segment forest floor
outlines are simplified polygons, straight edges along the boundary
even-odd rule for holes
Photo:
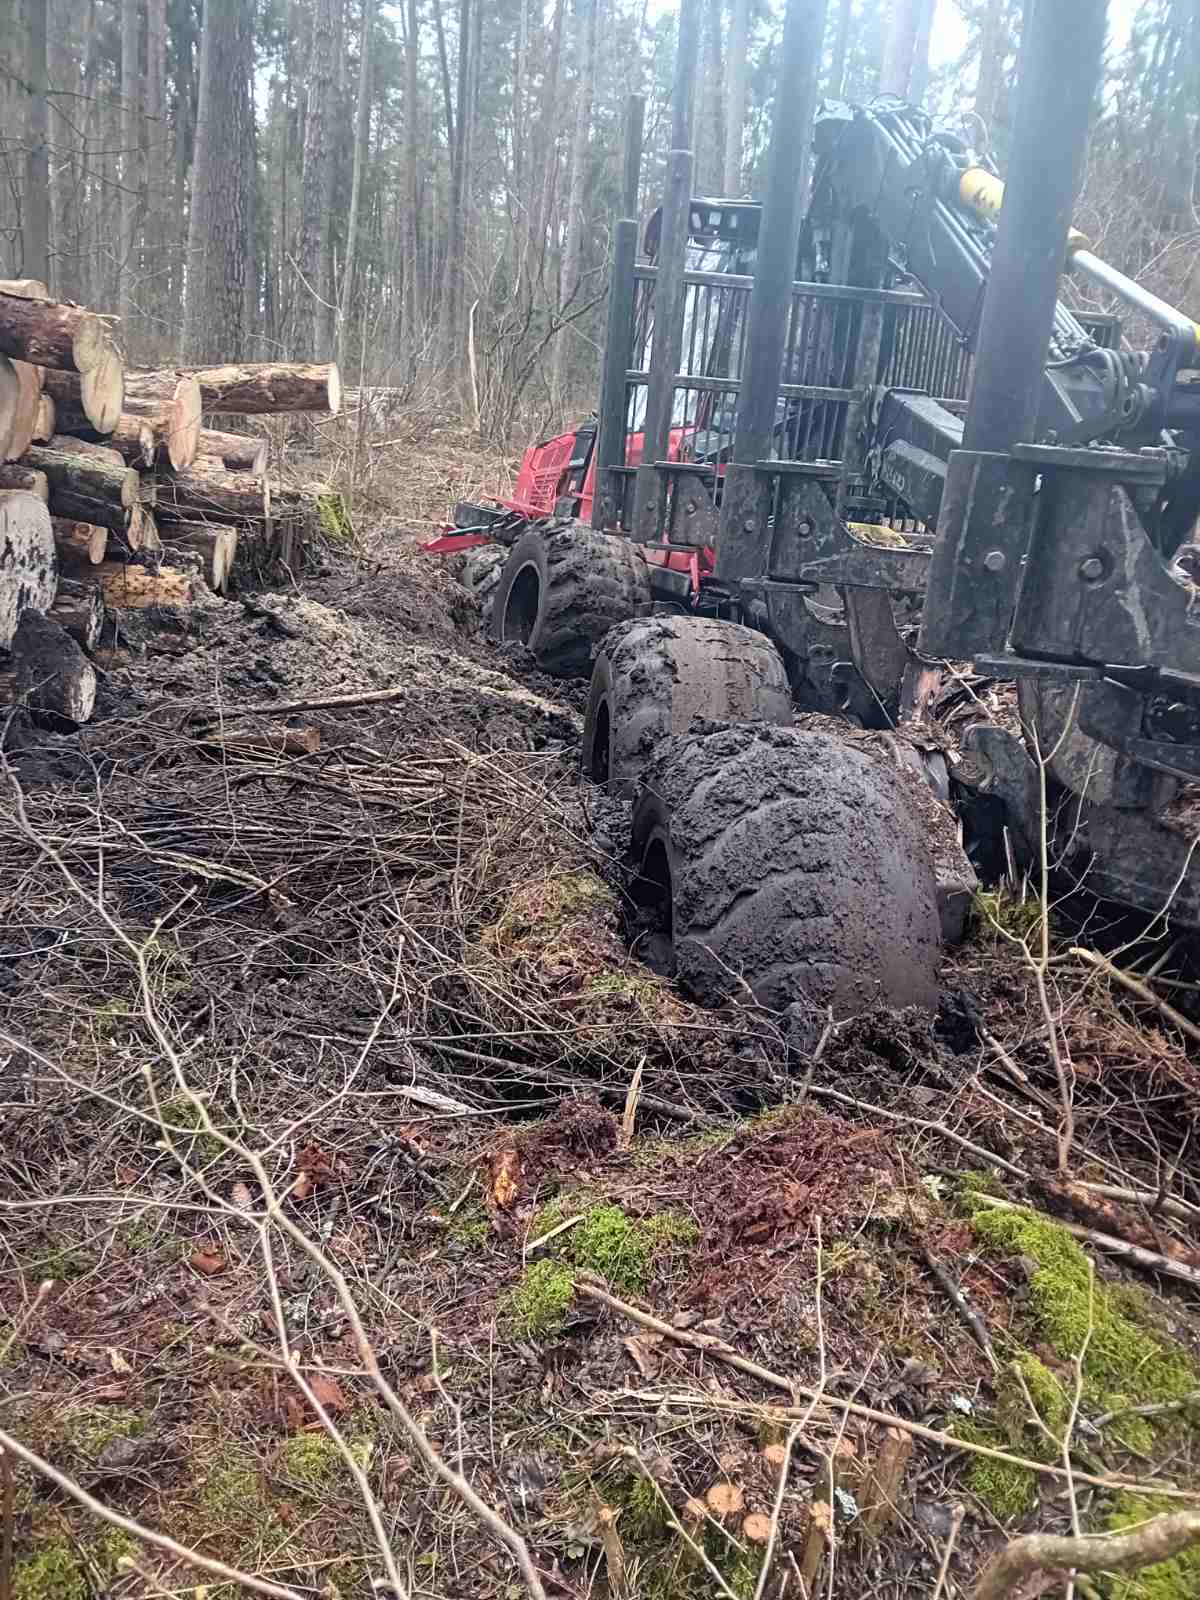
[[[20,1457],[0,1487],[0,1562],[14,1600],[236,1591],[95,1514],[104,1506],[286,1594],[485,1597],[522,1592],[513,1558],[445,1475],[458,1473],[524,1539],[548,1596],[801,1596],[805,1577],[845,1600],[965,1597],[986,1560],[1016,1531],[1124,1526],[1200,1484],[1196,1167],[1173,1167],[1200,1100],[1198,1070],[1156,1011],[1133,1012],[1053,925],[1048,1005],[1075,1089],[1070,1185],[1057,1177],[1058,1083],[1032,960],[1010,936],[1031,931],[1037,908],[994,898],[945,967],[942,1011],[858,1016],[806,1050],[753,1005],[705,1012],[632,958],[621,935],[618,859],[625,814],[576,778],[582,687],[551,682],[481,639],[471,598],[415,549],[458,494],[500,486],[510,465],[452,426],[413,423],[420,470],[381,470],[361,519],[367,543],[294,587],[221,602],[110,657],[97,721],[72,739],[11,729],[3,818],[9,856],[0,896],[0,1428],[94,1500],[91,1509]],[[319,728],[320,750],[296,759],[215,745],[247,705],[268,707],[238,729]],[[1048,1221],[1050,1213],[1140,1242],[1193,1280],[1135,1271]],[[1182,1558],[1103,1592],[1170,1600],[1200,1593],[1200,1562]],[[1086,1184],[1176,1197],[1167,1205],[1104,1196]],[[1048,1572],[1020,1594],[1064,1593],[1064,1575]],[[370,703],[277,709],[385,691]]]

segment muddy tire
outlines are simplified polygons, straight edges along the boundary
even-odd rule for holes
[[[548,532],[532,530],[515,543],[496,589],[489,632],[495,642],[518,641],[527,645],[542,669],[554,677],[574,678],[590,675],[593,649],[616,624],[649,611],[651,597],[645,564],[631,540],[594,532],[580,523]]]
[[[732,727],[668,740],[649,763],[633,815],[630,889],[650,945],[670,944],[675,974],[685,988],[703,1003],[720,1004],[747,984],[760,1003],[778,1010],[796,1001],[831,1007],[840,1018],[875,1005],[936,1007],[938,994],[939,928],[935,879],[928,842],[895,774],[868,753],[824,733],[757,727]]]
[[[488,545],[477,547],[463,553],[458,570],[453,574],[458,582],[469,592],[478,603],[482,622],[485,628],[489,627],[495,595],[509,555],[508,549],[501,545]]]
[[[617,796],[632,797],[646,766],[663,740],[672,735],[688,733],[696,719],[789,726],[792,720],[792,701],[782,657],[768,639],[748,628],[708,618],[665,616],[638,618],[613,629],[603,640],[594,666],[584,726],[582,772]]]

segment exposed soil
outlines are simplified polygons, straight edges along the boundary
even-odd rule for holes
[[[1053,1187],[1057,1086],[1031,966],[1010,941],[1024,911],[1001,899],[943,966],[940,1012],[869,1009],[836,1027],[746,1001],[704,1010],[629,954],[616,888],[630,811],[576,780],[582,686],[543,679],[520,649],[485,644],[469,596],[410,550],[442,495],[496,479],[502,463],[455,467],[448,459],[372,540],[369,565],[336,564],[292,591],[214,602],[188,626],[136,629],[111,644],[98,719],[74,740],[14,725],[4,823],[10,846],[0,893],[0,1426],[122,1513],[297,1594],[367,1598],[387,1575],[354,1477],[282,1361],[294,1351],[378,1500],[400,1572],[421,1596],[511,1596],[519,1579],[508,1555],[430,1472],[365,1371],[345,1303],[294,1234],[264,1221],[266,1195],[343,1276],[383,1372],[437,1448],[527,1540],[548,1594],[582,1596],[615,1588],[609,1508],[637,1595],[654,1600],[719,1592],[667,1520],[719,1482],[738,1485],[747,1515],[773,1511],[789,1394],[678,1337],[712,1334],[783,1379],[823,1391],[798,1438],[781,1502],[779,1578],[803,1558],[824,1457],[840,1438],[854,1447],[835,1517],[834,1593],[849,1600],[931,1594],[956,1504],[968,1510],[949,1573],[957,1595],[1009,1533],[1071,1526],[1061,1480],[993,1472],[994,1463],[918,1438],[890,1513],[875,1479],[885,1433],[834,1403],[848,1399],[1052,1466],[1059,1458],[1010,1376],[1014,1359],[1070,1391],[1073,1353],[1046,1312],[1037,1245],[988,1232],[980,1189],[1062,1215],[1080,1199]],[[1116,1201],[1109,1229],[1186,1250],[1200,1196],[1179,1143],[1196,1106],[1196,1067],[1158,1015],[1131,1013],[1064,951],[1049,980],[1077,1090],[1074,1177],[1172,1193],[1178,1213]],[[99,1523],[19,1461],[14,1467],[15,1600],[148,1597],[213,1581]],[[1084,1390],[1083,1419],[1163,1397],[1197,1370],[1196,1288],[1095,1253],[1095,1285],[1137,1328],[1128,1369]],[[1091,1473],[1199,1484],[1190,1412],[1176,1404],[1160,1421],[1083,1433],[1077,1463]],[[319,728],[320,751],[293,760],[214,751],[212,725]],[[739,1519],[700,1538],[734,1595],[753,1594],[760,1555]],[[383,691],[393,700],[242,720],[237,708]],[[585,1294],[598,1280],[676,1332],[649,1331]],[[1101,1528],[1133,1504],[1115,1488],[1083,1495],[1084,1526]],[[995,1366],[949,1297],[947,1273],[988,1330]]]

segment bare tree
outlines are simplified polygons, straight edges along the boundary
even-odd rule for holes
[[[420,134],[418,80],[419,26],[416,0],[407,0],[405,54],[405,133],[404,150],[405,182],[405,254],[404,271],[407,290],[407,314],[405,318],[405,343],[410,371],[415,364],[419,348],[419,329],[424,307],[421,266],[420,196],[418,150]]]
[[[195,362],[227,360],[241,354],[244,330],[246,247],[245,147],[253,137],[250,94],[252,51],[252,19],[247,0],[205,0],[200,62],[200,80],[188,239],[185,321],[186,358]]]
[[[134,306],[134,296],[138,278],[138,226],[143,184],[141,145],[143,113],[140,62],[141,0],[122,0],[120,50],[122,128],[119,259],[119,304],[123,329],[128,337]]]
[[[143,254],[147,283],[146,299],[160,319],[165,315],[168,303],[166,298],[168,257],[165,245],[168,224],[167,205],[170,159],[169,131],[166,118],[167,0],[146,0],[146,68],[144,94],[146,129],[146,176],[143,221]]]
[[[1003,61],[1004,21],[1004,0],[987,0],[981,31],[979,65],[974,106],[975,111],[989,131],[997,106]]]
[[[834,41],[829,80],[826,93],[833,98],[839,98],[844,92],[850,28],[852,12],[852,0],[840,0]]]
[[[27,34],[26,79],[28,91],[24,200],[22,217],[23,273],[50,282],[49,222],[48,82],[47,77],[47,0],[26,0]]]
[[[909,94],[918,33],[920,29],[923,0],[892,0],[891,10],[880,75],[880,92],[904,98]]]
[[[354,287],[363,173],[366,161],[370,121],[370,53],[373,0],[363,0],[352,182],[349,208],[338,325],[337,360],[340,367],[345,368],[347,363],[349,324]]]
[[[598,19],[598,0],[576,0],[576,46],[578,70],[570,184],[560,290],[560,305],[565,308],[574,301],[580,286],[584,220],[584,202],[594,90]],[[556,392],[561,395],[564,381],[567,341],[561,332],[555,346],[554,383]]]
[[[722,192],[731,198],[742,193],[742,163],[747,91],[747,54],[749,27],[750,0],[733,0],[730,33],[726,59],[726,118]]]
[[[300,279],[293,337],[298,353],[316,354],[321,348],[325,319],[321,298],[325,236],[328,220],[324,205],[327,184],[326,171],[330,159],[331,108],[336,22],[336,0],[316,0],[313,12],[310,57],[307,77],[308,103],[304,132],[301,217],[295,264]]]

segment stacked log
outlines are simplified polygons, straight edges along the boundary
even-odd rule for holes
[[[226,592],[238,557],[263,568],[302,561],[306,542],[323,529],[347,527],[341,498],[325,489],[284,486],[268,474],[268,440],[262,435],[202,426],[203,412],[244,417],[302,411],[333,415],[341,409],[341,384],[336,366],[276,363],[125,372],[104,320],[84,308],[50,300],[43,284],[0,280],[0,705],[18,698],[35,717],[60,729],[79,725],[93,713],[96,678],[87,656],[98,646],[108,610],[193,607],[205,592]]]

